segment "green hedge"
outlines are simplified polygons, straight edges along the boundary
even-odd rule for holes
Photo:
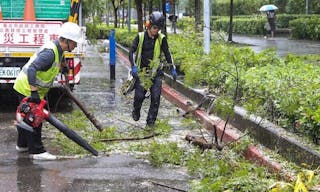
[[[320,40],[319,28],[320,24],[320,20],[318,15],[308,15],[286,14],[277,15],[276,24],[277,28],[288,28],[292,29],[291,37],[297,39],[301,39]],[[267,21],[265,14],[258,14],[256,15],[249,15],[235,16],[233,20],[233,33],[239,34],[254,35],[264,35],[265,31],[264,26]],[[110,35],[110,31],[114,26],[108,26],[105,24],[94,22],[86,24],[87,30],[87,38],[94,42],[96,38],[97,39],[106,39]],[[223,16],[215,16],[211,18],[211,26],[212,30],[228,32],[229,26],[229,17]],[[177,27],[181,30],[192,30],[194,23],[194,18],[187,17],[178,20]],[[123,41],[128,41],[126,37]],[[117,30],[123,30],[118,28]],[[126,42],[127,45],[129,42]]]
[[[242,34],[246,34],[263,35],[264,33],[264,25],[266,21],[266,19],[261,17],[254,17],[252,18],[234,18],[233,21],[233,32],[235,33]],[[222,18],[217,20],[213,22],[212,29],[219,31],[221,30],[227,32],[228,32],[229,26],[229,18],[225,17]]]
[[[293,29],[291,34],[292,38],[299,39],[303,39],[320,40],[319,30],[320,22],[317,15],[308,15],[286,14],[277,15],[276,24],[277,28],[288,28]],[[261,14],[256,15],[236,16],[233,19],[233,33],[239,34],[254,35],[264,35],[265,31],[264,29],[264,25],[267,21],[266,16]],[[211,26],[212,30],[228,32],[229,26],[230,17],[222,16],[215,16],[211,18]],[[194,23],[194,18],[187,17],[178,20],[177,27],[182,30],[185,30],[193,27]]]
[[[87,23],[86,26],[87,29],[86,34],[88,39],[93,43],[95,43],[97,39],[108,39],[111,33],[111,30],[115,28],[111,25],[109,25],[109,26],[103,23]],[[120,28],[116,28],[115,31],[115,37],[117,42],[126,46],[130,46],[134,37],[134,34],[137,33],[137,29],[132,29],[132,33],[129,33],[127,28],[125,29]]]
[[[313,17],[311,18],[302,18],[290,21],[289,24],[290,28],[294,29],[293,30],[292,37],[296,39],[303,39],[320,40],[320,18],[318,17]]]
[[[202,45],[203,41],[202,36],[193,32],[189,29],[180,34],[169,34],[168,41],[175,63],[184,74],[184,82],[191,86],[207,86],[210,92],[219,96],[214,107],[215,112],[224,115],[232,113],[232,103],[235,102],[240,105],[245,106],[247,110],[253,113],[267,118],[273,122],[287,129],[303,133],[313,139],[314,143],[320,143],[320,104],[319,81],[318,74],[320,73],[319,62],[319,57],[316,59],[312,58],[312,64],[306,63],[307,57],[303,57],[303,60],[293,55],[289,55],[285,58],[279,58],[273,50],[265,50],[264,52],[257,54],[250,48],[240,48],[221,43],[216,43],[211,45],[211,51],[209,55],[204,54]],[[129,33],[127,29],[115,29],[116,33],[116,41],[124,46],[129,47],[134,38],[137,34],[137,30]],[[234,28],[252,33],[255,29],[253,26],[264,23],[262,18],[255,18],[255,22],[247,23],[247,18],[240,18],[235,21],[240,24]],[[309,31],[313,31],[307,26],[316,26],[320,22],[318,18],[309,18],[310,22],[305,24],[305,26],[301,26],[302,21],[295,21],[300,24],[300,28]],[[103,30],[107,33],[111,28],[103,26]],[[234,95],[237,88],[237,96]],[[239,26],[246,26],[246,29]],[[295,25],[291,21],[290,24]]]
[[[265,4],[269,4],[269,0],[234,0],[233,4],[234,10],[234,15],[249,15],[258,13],[261,6]],[[212,14],[215,15],[225,16],[230,15],[230,0],[219,0],[215,1],[212,1],[212,6],[211,4],[212,10]]]
[[[306,12],[306,0],[234,0],[234,15],[250,15],[258,13],[261,6],[265,4],[275,4],[279,9],[276,11],[281,14],[305,14]],[[229,15],[230,11],[230,0],[214,0],[216,1],[212,1],[211,7],[211,11],[213,15],[225,16]],[[309,14],[319,14],[320,12],[320,1],[316,0],[309,0]]]

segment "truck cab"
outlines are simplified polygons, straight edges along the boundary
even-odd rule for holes
[[[63,22],[68,21],[78,23],[78,16],[81,15],[81,0],[39,0],[35,1],[31,0],[2,0],[0,3],[0,11],[2,11],[2,20],[0,15],[0,89],[12,87],[19,72],[38,48],[48,41],[51,41],[58,38],[57,32]],[[78,44],[77,48],[71,52],[66,52],[64,55],[64,60],[69,66],[68,78],[71,88],[80,83],[81,60],[85,57],[85,44]],[[54,86],[57,86],[66,82],[65,76],[59,73],[55,79]],[[81,26],[83,33],[83,39],[85,39],[85,28]],[[26,16],[30,11],[34,13],[33,17]]]

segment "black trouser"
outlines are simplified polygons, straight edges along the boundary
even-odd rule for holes
[[[147,118],[147,124],[150,125],[154,124],[156,120],[158,114],[158,110],[160,105],[161,92],[162,80],[162,72],[158,70],[158,74],[153,78],[152,83],[153,83],[150,89],[150,94],[151,100]],[[133,113],[140,114],[141,107],[144,100],[146,98],[145,95],[147,91],[140,83],[140,79],[138,78],[135,84],[135,88],[134,105],[133,103],[134,108]]]
[[[275,19],[273,18],[268,18],[268,22],[270,26],[270,31],[273,32],[274,32],[276,27],[275,23]]]
[[[29,130],[24,129],[17,125],[18,136],[17,139],[17,146],[20,147],[26,147],[30,148],[28,149],[30,154],[37,154],[41,153],[46,152],[41,139],[42,133],[42,124],[39,125],[41,126],[34,128],[33,127],[33,132],[27,131]],[[21,101],[25,96],[17,92],[16,93],[17,95],[20,103]]]

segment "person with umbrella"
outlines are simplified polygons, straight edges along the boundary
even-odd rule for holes
[[[271,38],[275,37],[274,36],[276,26],[275,23],[276,17],[275,10],[279,9],[274,5],[265,5],[263,6],[258,10],[265,12],[266,12],[267,18],[270,28]]]
[[[274,10],[269,10],[271,11],[267,11],[267,14],[266,12],[268,21],[270,27],[271,37],[272,38],[274,37],[275,27],[276,29],[275,25],[275,21],[276,17],[275,12]]]

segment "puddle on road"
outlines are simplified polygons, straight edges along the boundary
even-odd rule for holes
[[[130,185],[128,188],[128,182],[124,180],[115,182],[111,181],[94,181],[92,182],[87,180],[83,180],[75,179],[68,190],[69,191],[75,192],[82,191],[94,191],[101,192],[99,191],[110,192],[123,192],[129,190],[133,192],[165,192],[163,191],[170,192],[174,192],[178,191],[177,189],[183,190],[187,190],[185,188],[185,183],[173,182],[166,180],[157,180],[153,181],[145,180],[138,180],[140,179],[130,181]],[[176,189],[172,189],[169,187],[173,188],[174,185]]]
[[[15,150],[16,130],[13,124],[15,110],[15,106],[8,112],[7,108],[0,112],[0,146],[0,185],[3,191],[113,191],[177,191],[155,184],[156,183],[187,190],[189,177],[185,171],[174,168],[157,168],[142,160],[129,155],[113,154],[96,158],[93,157],[80,159],[52,161],[44,162],[30,161],[27,154],[18,154]],[[150,100],[146,98],[141,113],[141,120],[135,123],[131,118],[131,112],[133,100],[133,93],[127,97],[120,95],[120,87],[122,82],[126,80],[127,76],[127,70],[126,66],[116,65],[116,81],[109,81],[109,66],[104,62],[108,54],[99,54],[95,51],[90,50],[87,52],[95,54],[85,61],[81,73],[81,84],[75,87],[74,93],[79,100],[90,110],[103,125],[109,126],[116,125],[124,129],[130,125],[116,120],[116,118],[123,118],[139,125],[144,126]],[[171,118],[170,123],[174,127],[179,126],[179,121],[174,113],[175,107],[162,97],[158,118]],[[94,57],[102,55],[103,59]],[[73,105],[74,110],[78,106]],[[6,131],[9,127],[10,131]],[[50,140],[50,136],[46,141]]]
[[[166,188],[153,183],[156,183],[186,190],[188,176],[173,169],[165,168],[155,168],[143,161],[128,155],[112,155],[108,157],[88,158],[83,159],[48,162],[38,161],[31,161],[25,157],[21,157],[17,159],[17,168],[8,168],[0,167],[1,186],[9,185],[10,188],[4,187],[6,191],[72,191],[76,192],[81,191],[140,191],[171,191]]]

